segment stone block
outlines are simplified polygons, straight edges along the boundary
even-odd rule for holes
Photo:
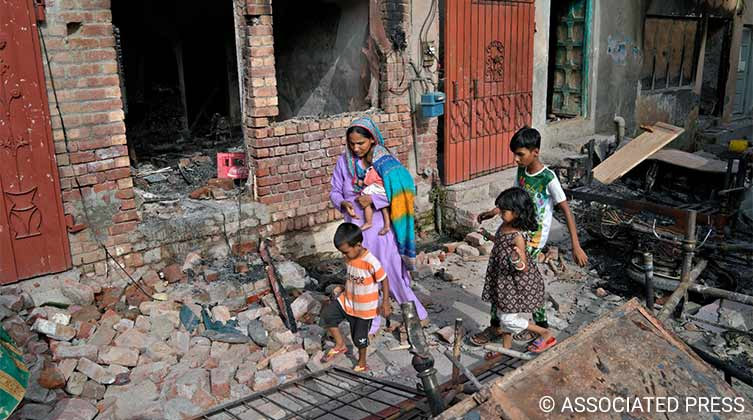
[[[104,397],[106,390],[105,386],[96,382],[92,380],[88,380],[84,385],[81,397],[86,399],[95,401],[100,400]]]
[[[115,381],[115,375],[100,365],[95,363],[88,359],[81,358],[77,366],[77,370],[85,375],[89,378],[101,384],[106,385],[113,384]]]
[[[279,384],[279,380],[277,375],[271,370],[267,369],[256,372],[254,379],[253,390],[255,392],[259,392],[267,390],[273,388]]]
[[[94,333],[91,335],[87,341],[88,344],[95,346],[103,346],[110,345],[117,333],[108,323],[101,323]]]
[[[41,333],[55,340],[64,341],[68,341],[72,339],[76,336],[76,330],[69,326],[60,324],[38,317],[32,326],[32,331]]]
[[[67,279],[63,281],[61,290],[63,295],[69,299],[73,304],[82,305],[91,305],[94,301],[94,291],[91,286],[79,282],[74,280]]]
[[[472,232],[467,234],[465,238],[465,242],[474,247],[479,247],[484,244],[486,240],[482,234],[478,232]]]
[[[41,387],[48,389],[56,389],[63,388],[66,383],[66,379],[62,371],[55,367],[49,367],[42,370],[39,377],[38,382]]]
[[[476,248],[467,244],[460,244],[456,249],[456,253],[461,256],[464,257],[476,257],[480,256],[480,251]]]
[[[219,321],[223,323],[227,323],[231,317],[230,311],[227,307],[222,305],[219,305],[212,308],[212,316],[215,321]]]
[[[92,420],[98,413],[97,408],[90,402],[83,399],[75,398],[71,398],[69,399],[63,399],[58,402],[54,409],[50,414],[48,418],[50,420]]]
[[[176,353],[182,355],[189,351],[190,339],[190,334],[184,331],[173,331],[170,338],[168,342]]]
[[[235,369],[232,369],[219,367],[211,370],[210,373],[211,391],[214,396],[220,399],[225,399],[230,397],[231,381],[235,373]]]
[[[283,374],[292,372],[305,366],[309,359],[309,357],[305,350],[301,349],[297,349],[291,351],[285,352],[270,359],[270,367],[275,374]]]
[[[314,296],[311,292],[305,292],[295,299],[291,305],[291,309],[293,313],[295,320],[300,320],[305,314],[310,313],[315,316],[318,315],[321,310],[321,304]]]
[[[98,351],[98,347],[90,344],[72,345],[65,343],[61,343],[53,347],[52,346],[53,360],[73,359],[86,358],[93,361],[97,360]]]
[[[44,404],[25,403],[17,412],[19,418],[26,420],[46,420],[50,418],[50,414],[54,407]]]
[[[63,375],[64,379],[67,381],[72,373],[73,373],[78,362],[78,359],[65,359],[57,363],[57,367]]]
[[[85,384],[88,379],[83,373],[79,372],[73,372],[68,379],[66,384],[65,391],[69,394],[76,396],[81,395]]]
[[[279,278],[282,284],[285,288],[293,288],[302,289],[306,286],[307,280],[306,271],[303,267],[296,263],[291,261],[285,261],[276,265],[276,268],[279,275]]]
[[[165,340],[170,337],[175,328],[173,322],[168,315],[164,315],[156,316],[152,315],[150,318],[150,333],[153,337],[157,337],[162,340]]]
[[[139,351],[133,348],[110,346],[102,347],[99,352],[99,362],[105,364],[117,364],[117,365],[133,367],[137,365],[139,355]]]
[[[115,346],[122,347],[126,347],[140,350],[141,351],[145,351],[150,344],[157,340],[155,337],[148,336],[134,328],[126,331],[116,338],[114,341]]]
[[[266,315],[261,317],[261,321],[265,329],[269,332],[280,330],[286,328],[280,316],[274,315]]]
[[[253,380],[257,370],[255,363],[249,363],[238,367],[238,368],[235,374],[235,378],[239,383],[244,384],[250,383]]]

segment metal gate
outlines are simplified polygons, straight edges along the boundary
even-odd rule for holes
[[[534,0],[446,0],[445,60],[447,104],[445,118],[444,159],[443,165],[445,185],[454,184],[513,165],[513,156],[509,149],[510,137],[522,126],[531,124],[533,67]]]
[[[60,193],[60,186],[51,129],[46,87],[33,0],[0,0],[0,283],[7,283],[45,273],[64,271],[72,265]]]

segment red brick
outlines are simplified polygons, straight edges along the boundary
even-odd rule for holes
[[[127,168],[121,168],[109,170],[106,173],[107,179],[110,180],[116,180],[126,178],[131,176],[131,171],[129,167]]]
[[[113,182],[105,182],[93,186],[93,191],[96,193],[109,190],[116,190],[117,188],[117,183]]]
[[[97,156],[91,152],[76,152],[78,153],[73,153],[69,154],[71,163],[75,164],[91,162],[97,160]]]
[[[115,196],[117,198],[122,200],[126,199],[130,199],[134,197],[134,192],[132,188],[127,188],[129,189],[124,189],[117,192]]]
[[[301,143],[303,140],[303,135],[299,135],[295,134],[297,135],[290,135],[280,138],[280,144],[283,145],[291,145]]]
[[[137,210],[129,210],[131,211],[126,211],[115,214],[112,218],[113,223],[119,223],[139,220],[139,216]]]
[[[135,209],[136,207],[136,203],[134,199],[128,199],[126,200],[122,200],[121,203],[120,210],[124,211],[127,210]]]
[[[266,5],[248,4],[247,6],[246,13],[253,16],[270,15],[272,14],[272,8],[270,5]]]
[[[138,222],[134,221],[135,222],[129,222],[117,224],[109,227],[108,231],[110,235],[118,235],[134,231],[138,225]]]

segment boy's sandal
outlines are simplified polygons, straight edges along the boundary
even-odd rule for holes
[[[354,372],[359,373],[365,373],[369,372],[370,369],[369,369],[368,365],[364,366],[356,365],[353,369]]]
[[[325,353],[321,360],[322,363],[327,363],[333,360],[338,356],[347,352],[347,347],[342,347],[344,348],[332,348]]]
[[[476,346],[482,346],[502,336],[495,328],[496,327],[490,326],[482,331],[474,335],[469,338],[470,343]]]
[[[529,330],[525,330],[513,335],[513,341],[524,342],[529,343],[535,339],[538,338],[538,334],[535,333]]]
[[[551,336],[545,340],[541,338],[536,339],[532,344],[528,346],[528,350],[533,353],[540,353],[550,348],[556,344],[557,340],[555,336]]]

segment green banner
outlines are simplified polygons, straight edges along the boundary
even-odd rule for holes
[[[28,383],[29,376],[29,372],[23,361],[22,354],[16,347],[12,339],[2,327],[0,327],[0,419],[4,420],[8,418],[19,404],[24,397]]]

